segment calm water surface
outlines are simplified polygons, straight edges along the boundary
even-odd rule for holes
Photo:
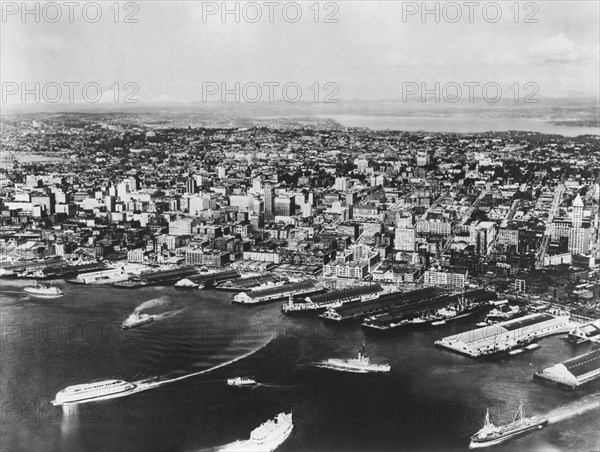
[[[556,450],[599,450],[597,427],[600,417],[598,385],[576,392],[566,392],[532,382],[533,371],[589,350],[589,345],[575,346],[558,337],[541,340],[541,349],[514,357],[488,362],[477,361],[433,347],[435,339],[473,326],[466,323],[424,331],[402,332],[384,336],[365,334],[358,324],[329,325],[313,317],[288,318],[280,313],[280,303],[255,307],[231,305],[233,294],[208,290],[186,292],[172,288],[123,289],[71,285],[58,281],[66,296],[49,301],[16,294],[30,281],[2,281],[0,308],[2,329],[0,383],[2,410],[0,449],[8,451],[179,451],[212,450],[233,441],[247,438],[251,430],[281,410],[293,410],[295,430],[280,450],[467,450],[470,435],[480,428],[487,406],[498,422],[509,422],[521,399],[529,413],[552,414],[559,420],[543,430],[495,447],[493,451]],[[51,406],[55,393],[69,385],[113,378],[134,380],[158,375],[163,379],[187,375],[225,363],[250,353],[254,354],[214,371],[127,397],[65,408]],[[364,340],[369,357],[392,364],[390,375],[369,375],[338,373],[312,367],[317,360],[354,355]],[[148,312],[172,314],[162,320],[137,329],[122,331],[119,324],[137,307],[152,299]],[[225,379],[237,375],[254,377],[260,384],[253,389],[226,386]]]

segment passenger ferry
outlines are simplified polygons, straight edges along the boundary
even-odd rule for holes
[[[278,415],[262,424],[251,432],[249,439],[244,441],[237,441],[221,448],[220,451],[225,452],[270,452],[276,450],[290,435],[293,429],[292,413],[281,412]]]
[[[126,393],[133,391],[137,385],[121,380],[106,380],[100,382],[85,384],[81,384],[67,387],[56,394],[55,400],[51,402],[54,406],[76,404],[99,400],[103,400],[122,396]]]

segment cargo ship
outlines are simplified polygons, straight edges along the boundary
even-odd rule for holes
[[[93,401],[110,399],[111,398],[120,397],[135,390],[136,384],[121,380],[107,380],[99,382],[69,386],[57,393],[55,399],[51,402],[54,406],[75,404]]]
[[[225,452],[270,452],[276,450],[290,435],[293,429],[292,413],[281,412],[272,419],[268,420],[252,431],[248,440],[234,442],[223,447],[218,450]]]
[[[47,298],[57,298],[63,296],[64,292],[57,287],[51,285],[49,286],[40,285],[36,282],[35,286],[31,287],[26,287],[23,289],[26,294],[32,295],[36,297]]]
[[[520,403],[512,423],[501,426],[496,426],[491,422],[489,414],[489,409],[487,410],[483,427],[471,437],[470,449],[477,448],[487,447],[499,444],[514,437],[519,436],[534,430],[538,430],[544,428],[548,423],[548,419],[543,417],[525,417],[522,403]]]
[[[371,363],[369,358],[365,355],[365,345],[363,344],[362,349],[359,350],[357,358],[345,359],[338,359],[334,358],[323,361],[317,364],[317,367],[340,371],[358,373],[387,372],[391,371],[391,366],[387,364],[379,364]]]

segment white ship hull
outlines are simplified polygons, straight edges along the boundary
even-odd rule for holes
[[[263,443],[257,443],[251,440],[237,441],[229,444],[219,449],[222,452],[270,452],[274,451],[285,442],[292,432],[293,428],[293,424],[290,422],[275,435],[274,437]]]
[[[469,448],[471,449],[482,448],[500,444],[506,441],[515,437],[523,435],[532,431],[542,429],[546,426],[547,422],[541,423],[535,426],[518,430],[512,433],[506,434],[500,437],[493,439],[482,441],[471,441]]]
[[[63,296],[64,294],[62,291],[58,292],[42,292],[33,288],[25,288],[24,291],[25,292],[30,295],[40,298],[58,298]]]
[[[360,373],[387,372],[391,371],[391,366],[387,365],[371,364],[367,365],[361,364],[356,364],[345,362],[344,360],[330,359],[329,360],[318,363],[318,367],[334,370],[347,372]]]

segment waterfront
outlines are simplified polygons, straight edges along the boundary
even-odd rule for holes
[[[548,119],[539,119],[516,117],[502,117],[460,116],[455,117],[397,116],[363,115],[355,115],[346,114],[342,115],[324,115],[320,117],[331,119],[346,127],[365,127],[375,130],[394,130],[410,132],[461,133],[474,133],[516,131],[526,131],[535,133],[556,134],[568,137],[576,137],[582,135],[600,135],[600,130],[596,127],[587,127],[555,125]]]
[[[553,412],[564,419],[544,429],[494,448],[499,451],[564,449],[591,450],[600,446],[595,428],[600,414],[598,408],[570,418],[571,413],[597,403],[598,384],[578,392],[569,392],[532,382],[532,372],[589,350],[590,345],[575,346],[558,337],[542,339],[540,350],[495,361],[476,361],[433,347],[436,339],[468,328],[471,324],[450,324],[424,331],[400,332],[384,336],[366,335],[358,323],[331,326],[312,316],[286,317],[281,312],[281,303],[250,307],[230,304],[233,293],[150,287],[133,290],[57,283],[66,292],[62,299],[42,300],[5,292],[19,292],[30,282],[3,280],[1,299],[2,340],[1,344],[2,450],[52,451],[117,450],[126,451],[207,450],[247,437],[251,430],[279,411],[293,409],[295,430],[280,450],[466,450],[469,436],[481,427],[486,407],[490,406],[493,420],[500,424],[511,419],[521,399],[529,415]],[[131,380],[159,376],[164,379],[188,375],[235,359],[254,351],[249,357],[211,372],[123,398],[60,409],[49,404],[58,391],[69,385],[113,378]],[[392,365],[390,375],[345,374],[313,368],[312,363],[331,357],[353,357],[364,339],[369,357]],[[137,330],[121,331],[121,323],[139,304],[156,299],[153,309],[160,311],[183,311]],[[227,387],[225,379],[236,375],[254,377],[260,384],[254,389]]]

